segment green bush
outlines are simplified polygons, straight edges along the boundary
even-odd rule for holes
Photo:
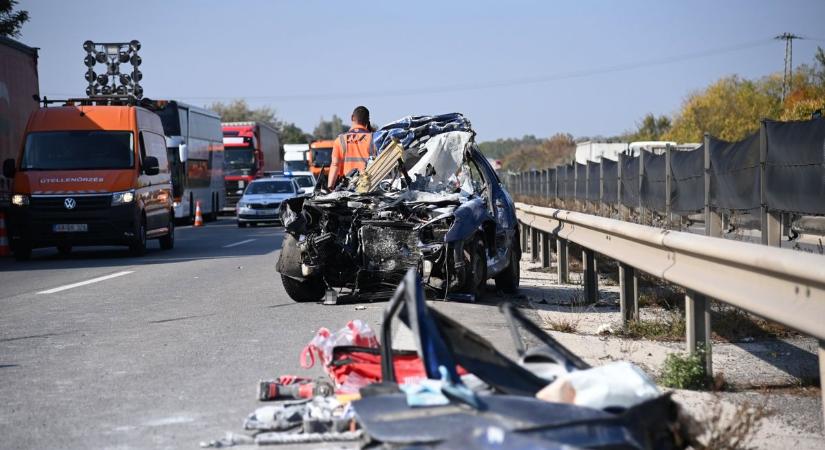
[[[706,388],[709,380],[704,371],[705,355],[704,350],[697,349],[696,354],[690,354],[672,353],[667,355],[664,365],[659,378],[659,381],[663,386],[680,389],[690,389],[697,390]]]

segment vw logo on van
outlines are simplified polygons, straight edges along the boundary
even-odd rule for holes
[[[75,208],[77,206],[76,201],[74,198],[65,198],[64,201],[64,205],[66,209],[71,210]]]

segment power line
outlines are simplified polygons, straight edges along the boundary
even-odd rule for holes
[[[649,59],[602,67],[528,77],[472,83],[453,84],[418,88],[340,93],[302,94],[235,96],[155,96],[159,98],[175,98],[185,100],[229,100],[239,98],[250,100],[265,100],[281,102],[317,100],[334,100],[364,98],[376,98],[442,94],[540,84],[556,81],[575,79],[665,65],[685,61],[692,60],[764,46],[773,42],[773,38],[754,41],[700,51],[665,57]],[[66,96],[63,94],[51,93],[50,95]]]
[[[514,79],[483,82],[468,84],[456,84],[409,89],[399,89],[380,91],[368,91],[345,93],[299,94],[258,96],[247,96],[241,97],[250,100],[292,101],[307,100],[332,100],[358,98],[374,98],[449,93],[539,84],[556,81],[588,77],[592,76],[664,65],[738,51],[766,45],[772,42],[771,38],[756,41],[667,57],[644,60],[603,67]],[[183,96],[182,99],[193,100],[217,100],[238,98],[238,96]]]
[[[792,62],[792,52],[793,40],[798,39],[802,39],[802,37],[786,32],[773,38],[777,40],[785,40],[785,53],[783,77],[783,82],[782,101],[784,102],[787,94],[790,92],[791,88],[793,67]]]

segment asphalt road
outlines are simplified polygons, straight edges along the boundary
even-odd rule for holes
[[[7,257],[0,260],[0,448],[197,448],[200,441],[221,437],[227,431],[241,431],[242,419],[256,407],[255,390],[257,380],[284,374],[320,374],[299,367],[299,352],[320,326],[340,328],[351,318],[361,318],[377,326],[384,304],[369,304],[364,311],[349,305],[294,304],[286,295],[274,267],[283,235],[281,227],[236,228],[233,220],[225,218],[201,228],[178,227],[176,249],[163,252],[154,241],[145,257],[131,258],[123,247],[78,248],[69,256],[60,256],[55,249],[36,250],[30,262],[18,263]]]

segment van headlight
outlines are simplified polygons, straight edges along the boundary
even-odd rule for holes
[[[135,197],[135,193],[133,189],[128,191],[118,192],[112,194],[112,201],[111,206],[116,206],[124,204],[128,204],[133,202]]]
[[[12,197],[11,201],[13,205],[18,206],[25,206],[29,204],[29,196],[24,194],[14,194]]]
[[[248,208],[250,203],[241,201],[242,202],[238,202],[237,206],[240,208]]]

